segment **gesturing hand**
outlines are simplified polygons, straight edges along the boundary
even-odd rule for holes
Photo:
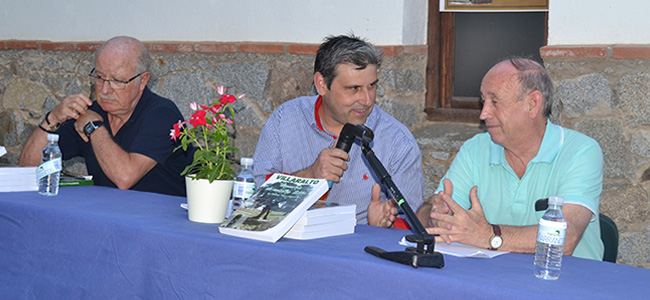
[[[380,198],[381,189],[378,183],[373,184],[371,200],[367,210],[368,224],[370,225],[382,227],[388,227],[392,226],[395,220],[398,213],[397,204],[392,198],[382,202]]]
[[[443,224],[441,227],[426,228],[430,234],[439,235],[442,240],[448,244],[454,241],[483,248],[489,248],[489,239],[492,234],[491,227],[486,219],[477,195],[477,188],[475,185],[470,191],[471,208],[468,211],[463,208],[449,195],[445,195],[441,198],[448,206],[452,214],[448,214],[432,211],[430,217]]]

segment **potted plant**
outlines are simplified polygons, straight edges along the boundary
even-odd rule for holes
[[[174,151],[181,149],[185,151],[192,145],[195,149],[192,163],[183,170],[181,175],[185,176],[190,220],[205,223],[219,223],[223,221],[232,190],[233,180],[236,174],[232,167],[233,162],[231,155],[238,150],[232,143],[229,134],[234,128],[233,124],[234,110],[231,105],[234,101],[241,99],[244,95],[237,97],[227,93],[225,88],[221,86],[216,90],[220,96],[218,100],[209,104],[190,103],[192,111],[189,119],[182,122],[180,120],[171,128],[170,138],[180,143]]]

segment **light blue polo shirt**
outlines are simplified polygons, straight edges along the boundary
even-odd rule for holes
[[[537,155],[529,162],[524,175],[520,180],[506,160],[503,146],[493,143],[489,133],[478,134],[464,143],[443,179],[448,177],[454,185],[452,198],[467,210],[470,206],[469,190],[474,186],[478,186],[478,196],[488,222],[494,224],[522,226],[529,225],[537,225],[544,211],[536,212],[534,207],[537,200],[551,196],[559,196],[564,198],[564,202],[582,205],[591,210],[594,214],[572,256],[602,260],[604,249],[600,236],[600,228],[598,220],[599,197],[602,189],[603,167],[602,149],[595,140],[581,133],[555,125],[548,121],[540,149]],[[444,189],[442,179],[436,192]]]

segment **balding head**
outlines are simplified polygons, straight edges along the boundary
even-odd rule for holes
[[[134,38],[126,36],[117,36],[119,37],[114,37],[103,43],[101,47],[96,51],[95,61],[97,61],[97,57],[101,54],[110,52],[115,55],[129,61],[133,64],[134,68],[133,72],[138,73],[149,71],[151,66],[151,59],[148,51],[144,44],[138,40]]]

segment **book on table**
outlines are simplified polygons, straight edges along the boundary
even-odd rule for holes
[[[271,176],[262,186],[258,187],[252,196],[243,202],[239,208],[230,215],[219,227],[219,231],[224,234],[265,241],[275,242],[285,235],[298,220],[328,189],[327,180],[304,178],[276,173]]]
[[[60,187],[73,186],[79,186],[94,185],[93,176],[91,175],[80,175],[69,173],[65,171],[63,171],[60,176],[60,180],[59,185]]]
[[[321,201],[318,201],[307,210],[284,237],[295,239],[312,239],[340,235],[354,233],[354,229],[356,225],[356,205],[342,205],[337,203]]]

